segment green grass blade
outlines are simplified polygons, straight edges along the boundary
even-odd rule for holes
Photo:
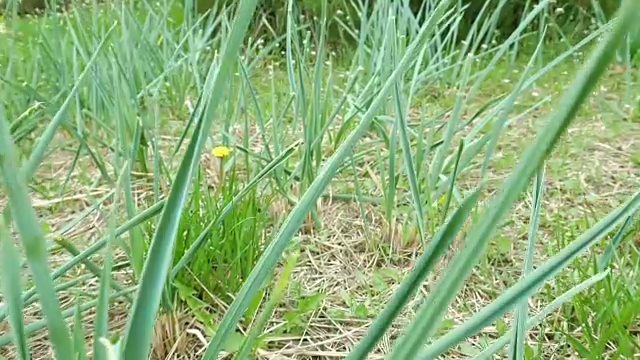
[[[76,312],[74,318],[73,334],[74,350],[74,360],[88,360],[85,343],[85,337],[84,333],[82,313],[80,307],[81,304],[79,300],[76,304]]]
[[[384,309],[372,324],[367,334],[347,357],[348,360],[365,359],[368,354],[392,324],[395,319],[417,291],[426,277],[431,271],[444,253],[449,249],[452,242],[464,224],[478,200],[481,192],[479,188],[465,199],[462,204],[453,214],[448,222],[439,231],[416,263],[413,270],[404,281]]]
[[[106,360],[106,350],[104,345],[101,340],[108,337],[109,303],[109,289],[112,265],[111,241],[108,241],[105,250],[103,273],[101,279],[99,296],[96,311],[96,323],[94,331],[94,338],[93,351],[95,360]]]
[[[443,215],[443,220],[445,220],[447,216],[454,194],[455,184],[455,180],[459,172],[460,159],[462,155],[464,148],[464,140],[461,140],[458,149],[457,154],[452,172],[450,176],[450,181],[449,179],[450,184],[449,188],[448,193],[445,194],[446,198],[444,206],[442,211]],[[432,199],[428,200],[431,201]]]
[[[137,212],[133,191],[133,187],[131,183],[131,172],[134,171],[134,165],[137,158],[140,139],[142,136],[143,129],[140,121],[136,121],[133,138],[136,145],[131,146],[128,165],[122,169],[124,173],[120,175],[123,187],[125,207],[128,218],[133,218]],[[144,261],[144,257],[146,249],[146,244],[140,229],[136,227],[131,229],[129,233],[129,244],[130,252],[129,256],[134,271],[134,275],[139,278],[141,274]],[[122,130],[117,141],[126,143],[127,138],[123,136]],[[125,124],[120,124],[124,120],[119,119],[120,128],[124,128]],[[126,145],[122,148],[126,148]]]
[[[423,306],[415,320],[407,329],[406,334],[396,344],[391,359],[411,359],[416,355],[424,343],[432,336],[457,293],[484,251],[483,251],[500,222],[525,187],[528,181],[542,164],[545,158],[554,147],[574,118],[580,106],[592,91],[597,81],[607,68],[626,33],[634,25],[635,16],[640,10],[640,2],[625,1],[620,11],[617,24],[607,38],[600,44],[583,69],[578,73],[572,86],[559,101],[556,113],[551,116],[548,124],[539,134],[534,144],[527,149],[521,160],[504,184],[501,191],[486,208],[485,212],[475,228],[469,231],[470,236],[466,242],[469,246],[465,247],[454,259],[442,279],[432,291],[426,302],[429,306]]]
[[[527,250],[523,267],[523,273],[522,277],[527,277],[533,270],[533,266],[535,250],[536,235],[540,218],[543,191],[544,187],[544,168],[541,168],[538,173],[535,179],[535,186],[533,196],[533,208],[531,214],[528,238]],[[525,328],[528,316],[528,302],[525,298],[521,303],[516,310],[513,322],[513,335],[510,353],[510,360],[515,360],[524,359],[525,336],[526,332]]]
[[[615,250],[620,244],[626,235],[628,234],[627,231],[629,227],[632,223],[632,218],[631,216],[626,219],[623,225],[616,234],[610,243],[606,247],[604,251],[598,260],[598,270],[603,271],[608,267]]]
[[[435,187],[442,172],[445,161],[446,154],[450,152],[451,148],[451,143],[459,126],[459,124],[467,96],[468,96],[465,92],[470,75],[471,67],[473,63],[473,58],[468,56],[463,64],[463,70],[461,82],[457,86],[457,93],[453,110],[450,118],[447,122],[442,145],[437,149],[432,163],[429,169],[429,181],[431,187]]]
[[[417,175],[415,170],[413,157],[411,151],[411,147],[409,139],[409,128],[406,117],[404,112],[405,108],[403,102],[399,81],[395,82],[394,95],[396,106],[397,118],[400,142],[405,160],[405,168],[409,182],[413,205],[415,209],[416,219],[421,245],[426,249],[426,228],[424,223],[424,219],[422,207],[422,202],[420,194],[420,189],[418,185]]]
[[[69,331],[64,321],[59,301],[56,294],[48,263],[46,243],[42,227],[39,223],[36,212],[32,206],[26,181],[23,174],[20,170],[14,145],[10,137],[8,122],[5,116],[4,107],[0,104],[0,175],[3,181],[5,190],[8,195],[8,207],[15,216],[14,222],[26,253],[27,263],[32,273],[35,286],[40,296],[43,314],[46,318],[51,342],[57,359],[70,359],[72,355],[72,346]]]
[[[591,277],[559,296],[546,306],[537,314],[529,319],[526,324],[525,330],[528,330],[542,322],[547,316],[558,309],[578,294],[600,281],[609,275],[609,270],[601,272]],[[512,336],[509,332],[498,339],[494,341],[484,350],[473,358],[473,360],[491,360],[495,354],[508,344],[512,337]]]
[[[109,224],[109,235],[103,257],[103,271],[101,275],[101,280],[99,289],[98,304],[97,303],[93,343],[93,348],[94,360],[107,360],[107,350],[102,342],[103,339],[108,338],[109,308],[109,289],[112,282],[111,277],[113,262],[112,245],[116,239],[115,234],[115,219],[117,219],[116,209],[118,208],[118,192],[116,192],[114,198],[114,205],[111,211],[111,215],[108,220]],[[122,171],[119,181],[116,185],[116,189],[119,189],[122,182],[126,176],[126,172]]]
[[[459,342],[476,333],[509,310],[513,306],[529,296],[545,281],[552,277],[565,267],[575,258],[608,233],[627,217],[640,209],[640,191],[624,205],[611,213],[579,237],[569,245],[524,278],[520,280],[489,305],[484,308],[463,324],[437,340],[419,355],[418,359],[433,359],[442,354]]]
[[[433,30],[452,1],[446,0],[439,3],[437,8],[433,12],[431,18],[426,21],[422,28],[420,33],[413,42],[396,68],[372,102],[368,110],[363,116],[361,121],[324,165],[296,206],[292,209],[275,238],[265,250],[224,316],[214,337],[209,344],[208,348],[203,357],[204,360],[211,360],[216,358],[228,336],[232,331],[252,299],[262,286],[277,263],[281,255],[287,247],[290,240],[298,230],[306,215],[318,199],[337,171],[343,164],[344,160],[351,155],[354,146],[370,127],[377,111],[392,89],[396,80],[413,61],[428,35],[432,34]]]
[[[543,43],[539,42],[536,47],[532,56],[523,71],[519,81],[512,92],[502,103],[497,119],[493,122],[490,139],[482,166],[482,177],[486,176],[490,163],[494,159],[494,155],[500,136],[508,121],[509,115],[516,103],[518,97],[524,89],[524,83],[529,73],[535,64],[535,60],[540,52],[542,51]]]
[[[213,62],[205,81],[205,89],[202,94],[208,101],[205,114],[201,111],[195,111],[198,121],[186,153],[181,162],[151,244],[144,266],[138,291],[124,341],[124,358],[133,360],[147,359],[156,315],[171,264],[175,241],[184,205],[194,170],[200,159],[200,154],[212,127],[214,113],[221,98],[221,94],[230,77],[240,48],[257,5],[257,0],[245,0],[240,2],[236,18],[222,53],[217,70]]]
[[[30,358],[24,327],[23,308],[23,303],[21,299],[21,286],[20,282],[21,278],[20,256],[14,245],[8,230],[2,219],[0,219],[0,282],[2,286],[3,298],[7,305],[7,310],[9,314],[9,322],[13,336],[15,340],[16,349],[19,360],[29,360]]]

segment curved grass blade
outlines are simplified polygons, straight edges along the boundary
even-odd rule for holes
[[[298,230],[306,215],[318,199],[337,171],[343,164],[344,160],[351,155],[353,147],[369,128],[377,111],[392,89],[396,80],[413,61],[426,39],[433,31],[452,1],[446,0],[440,2],[422,28],[420,33],[412,43],[396,68],[372,102],[367,112],[362,117],[361,121],[319,171],[318,175],[285,220],[277,235],[265,250],[224,316],[214,337],[208,345],[208,349],[203,356],[204,360],[215,359],[228,336],[231,333],[252,299],[262,286],[276,265],[281,255],[288,245],[290,240]]]
[[[24,332],[23,304],[20,297],[21,291],[21,286],[20,282],[21,278],[20,256],[14,245],[8,230],[2,219],[0,219],[0,282],[2,286],[3,298],[7,305],[7,309],[9,316],[9,322],[15,342],[18,358],[21,360],[29,360],[30,358],[25,331]]]
[[[367,355],[374,347],[391,325],[394,320],[418,290],[422,282],[435,266],[437,262],[450,246],[455,237],[461,229],[478,200],[480,192],[480,188],[466,198],[461,205],[453,214],[450,219],[439,231],[416,263],[413,270],[404,281],[381,313],[372,324],[367,334],[358,344],[354,350],[348,355],[347,360],[365,359]]]
[[[550,314],[572,299],[576,295],[602,280],[610,274],[609,269],[593,276],[567,291],[555,299],[537,314],[529,319],[526,324],[525,331],[539,324]],[[473,360],[488,360],[493,359],[493,355],[502,349],[511,339],[511,334],[507,333],[498,339],[494,341],[484,350],[473,358]]]
[[[96,318],[95,322],[93,352],[95,360],[106,360],[106,350],[104,346],[100,341],[108,336],[109,294],[109,290],[113,260],[111,243],[115,239],[112,237],[107,243],[105,250],[103,273],[101,279],[99,296],[96,311]]]
[[[464,148],[464,140],[461,140],[458,149],[457,154],[452,172],[450,176],[449,192],[445,195],[446,199],[442,212],[443,212],[443,223],[447,216],[450,207],[454,192],[455,186],[455,180],[459,172],[460,159],[462,155]]]
[[[200,154],[212,126],[215,111],[221,99],[220,95],[229,79],[240,48],[257,5],[257,0],[244,0],[240,4],[230,35],[225,44],[219,64],[216,69],[216,62],[212,63],[205,82],[205,88],[200,98],[208,99],[205,115],[202,111],[196,111],[197,122],[191,141],[183,158],[173,183],[150,247],[142,272],[139,288],[127,328],[126,337],[123,341],[125,359],[147,359],[155,320],[171,263],[177,233],[181,216],[195,168],[200,160]]]
[[[610,261],[614,254],[615,250],[620,244],[624,238],[628,233],[627,231],[632,222],[632,218],[631,216],[626,219],[623,225],[620,229],[616,234],[610,243],[608,244],[603,253],[598,260],[598,271],[604,271],[609,265]]]
[[[96,312],[95,325],[93,341],[93,348],[94,360],[107,360],[107,350],[101,342],[103,338],[106,338],[108,334],[109,308],[109,291],[112,281],[112,272],[113,262],[112,245],[116,239],[115,232],[115,219],[117,219],[116,209],[118,209],[118,191],[114,196],[114,205],[108,220],[109,224],[109,235],[103,257],[103,270],[100,284],[98,302]],[[126,183],[127,171],[121,171],[120,176],[116,185],[116,189],[120,188],[123,181]]]
[[[632,197],[626,204],[611,213],[554,256],[524,278],[520,280],[489,305],[484,308],[463,324],[437,340],[421,353],[418,359],[435,359],[453,346],[466,338],[475,334],[500,316],[507,312],[510,308],[532,294],[543,282],[552,277],[567,266],[573,259],[584,252],[595,242],[604,236],[627,217],[640,209],[640,192]]]
[[[400,90],[400,82],[396,80],[394,90],[394,95],[396,106],[397,118],[399,134],[399,138],[405,160],[405,168],[409,182],[412,200],[413,205],[415,209],[417,227],[423,249],[426,248],[426,230],[422,208],[422,204],[416,171],[415,170],[413,157],[411,151],[411,147],[409,139],[409,128],[405,114],[402,94]],[[392,154],[391,158],[395,157]],[[396,46],[393,47],[395,51]],[[392,151],[391,154],[396,153]]]
[[[486,208],[485,212],[475,228],[469,231],[470,236],[466,242],[468,244],[452,261],[444,276],[433,290],[413,322],[407,329],[406,334],[396,344],[391,356],[394,359],[411,359],[416,355],[422,346],[434,333],[452,301],[482,254],[485,247],[502,219],[525,187],[527,183],[566,130],[574,118],[581,105],[594,88],[597,81],[613,59],[615,52],[628,30],[634,26],[635,16],[640,10],[640,2],[627,0],[622,6],[617,24],[607,38],[598,47],[585,66],[577,75],[573,85],[558,103],[558,108],[547,125],[539,134],[534,144],[527,149],[523,157],[502,187],[501,191]]]
[[[528,239],[527,250],[523,267],[523,278],[527,277],[533,270],[533,266],[535,250],[536,234],[538,227],[540,217],[542,198],[544,186],[544,168],[541,168],[536,176],[533,197],[533,207],[531,215]],[[526,332],[525,326],[526,326],[528,314],[528,302],[526,298],[521,303],[517,309],[513,321],[513,335],[510,354],[510,360],[515,360],[524,359],[525,336]]]
[[[76,312],[74,318],[73,334],[74,350],[74,360],[88,360],[85,344],[85,340],[84,329],[83,324],[82,313],[80,309],[80,302],[76,302]]]
[[[5,117],[4,107],[0,104],[0,175],[4,183],[5,190],[8,195],[8,205],[6,209],[10,209],[15,216],[14,222],[21,239],[26,254],[27,262],[32,274],[36,289],[40,296],[43,313],[46,319],[50,338],[55,356],[59,359],[72,359],[72,345],[69,330],[64,321],[59,301],[56,294],[48,263],[46,243],[42,228],[38,221],[36,213],[32,205],[24,175],[20,170],[14,145],[11,140],[8,123]]]

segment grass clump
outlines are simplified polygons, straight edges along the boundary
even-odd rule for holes
[[[174,267],[199,237],[205,237],[205,245],[200,248],[192,259],[175,277],[174,281],[179,282],[181,288],[186,287],[196,291],[204,302],[218,301],[229,302],[253,269],[266,245],[271,224],[269,195],[254,187],[238,200],[236,195],[248,182],[239,171],[234,157],[230,157],[229,147],[217,147],[212,152],[208,163],[205,163],[196,179],[186,210],[181,219],[176,244]],[[229,206],[230,212],[222,213]]]

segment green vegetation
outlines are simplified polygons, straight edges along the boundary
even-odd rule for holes
[[[166,0],[159,3],[73,5],[67,13],[47,13],[38,17],[16,17],[6,10],[0,28],[0,205],[0,356],[9,359],[217,359],[221,353],[235,359],[328,358],[364,359],[373,354],[391,359],[473,358],[546,359],[554,358],[629,359],[640,356],[640,258],[639,243],[640,126],[637,59],[640,4],[635,1],[612,2],[512,1],[477,2],[435,1],[353,2],[244,0],[206,14],[187,3]]]

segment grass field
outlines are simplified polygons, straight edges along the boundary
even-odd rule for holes
[[[223,342],[222,351],[238,358],[283,359],[329,359],[346,357],[399,291],[423,253],[441,251],[411,298],[369,354],[371,358],[402,355],[401,334],[419,318],[432,325],[418,341],[432,345],[422,358],[472,358],[577,359],[632,359],[640,356],[640,225],[637,214],[640,183],[640,131],[638,66],[608,65],[543,165],[517,194],[489,235],[478,232],[502,192],[512,194],[506,180],[528,171],[517,165],[561,118],[562,109],[578,107],[567,95],[586,73],[577,74],[608,30],[601,29],[583,46],[577,42],[538,42],[535,33],[494,44],[471,39],[466,50],[452,44],[445,21],[423,35],[424,43],[403,76],[395,73],[412,51],[408,39],[421,41],[406,12],[390,5],[372,18],[367,35],[360,32],[356,49],[327,48],[322,25],[309,32],[292,19],[286,36],[274,43],[248,37],[238,64],[228,63],[220,46],[238,40],[230,29],[233,18],[222,14],[215,34],[206,34],[187,20],[178,22],[172,6],[84,9],[64,15],[6,21],[0,31],[0,120],[9,126],[12,141],[1,144],[3,157],[15,148],[22,183],[27,183],[34,218],[21,207],[13,187],[2,188],[0,206],[13,212],[17,223],[29,217],[46,248],[51,278],[74,337],[83,338],[88,354],[102,348],[95,337],[124,338],[132,325],[133,299],[146,299],[141,283],[152,283],[153,272],[167,271],[171,281],[157,280],[160,311],[150,338],[152,359],[200,359],[221,324],[240,310],[238,321]],[[27,271],[39,254],[21,247],[21,277],[24,335],[35,359],[52,359],[59,340],[52,339],[47,293]],[[518,297],[473,328],[470,321],[511,289],[582,241],[590,238],[554,270],[544,274],[534,294]],[[8,285],[3,285],[0,330],[0,357],[22,359],[15,333]],[[478,202],[464,217],[444,248],[431,247],[482,184]],[[29,227],[10,227],[6,218],[0,225],[3,248],[0,263],[11,264],[10,236],[23,239]],[[202,153],[187,147],[210,125]],[[319,181],[330,171],[326,164],[344,154],[324,188]],[[600,222],[630,200],[630,210]],[[265,281],[254,287],[242,285],[255,274]],[[0,270],[2,284],[10,284],[10,266]],[[11,183],[10,165],[3,166],[3,185]],[[184,169],[192,157],[197,164],[192,175]],[[396,24],[382,16],[396,10]],[[213,72],[230,75],[216,84]],[[487,349],[497,338],[503,341],[498,349]],[[503,348],[521,351],[519,357],[499,350]],[[291,227],[290,241],[277,242]],[[273,274],[265,263],[278,259]],[[353,149],[345,147],[360,132]],[[526,333],[522,327],[528,320],[534,324]],[[467,332],[454,339],[457,326]]]

